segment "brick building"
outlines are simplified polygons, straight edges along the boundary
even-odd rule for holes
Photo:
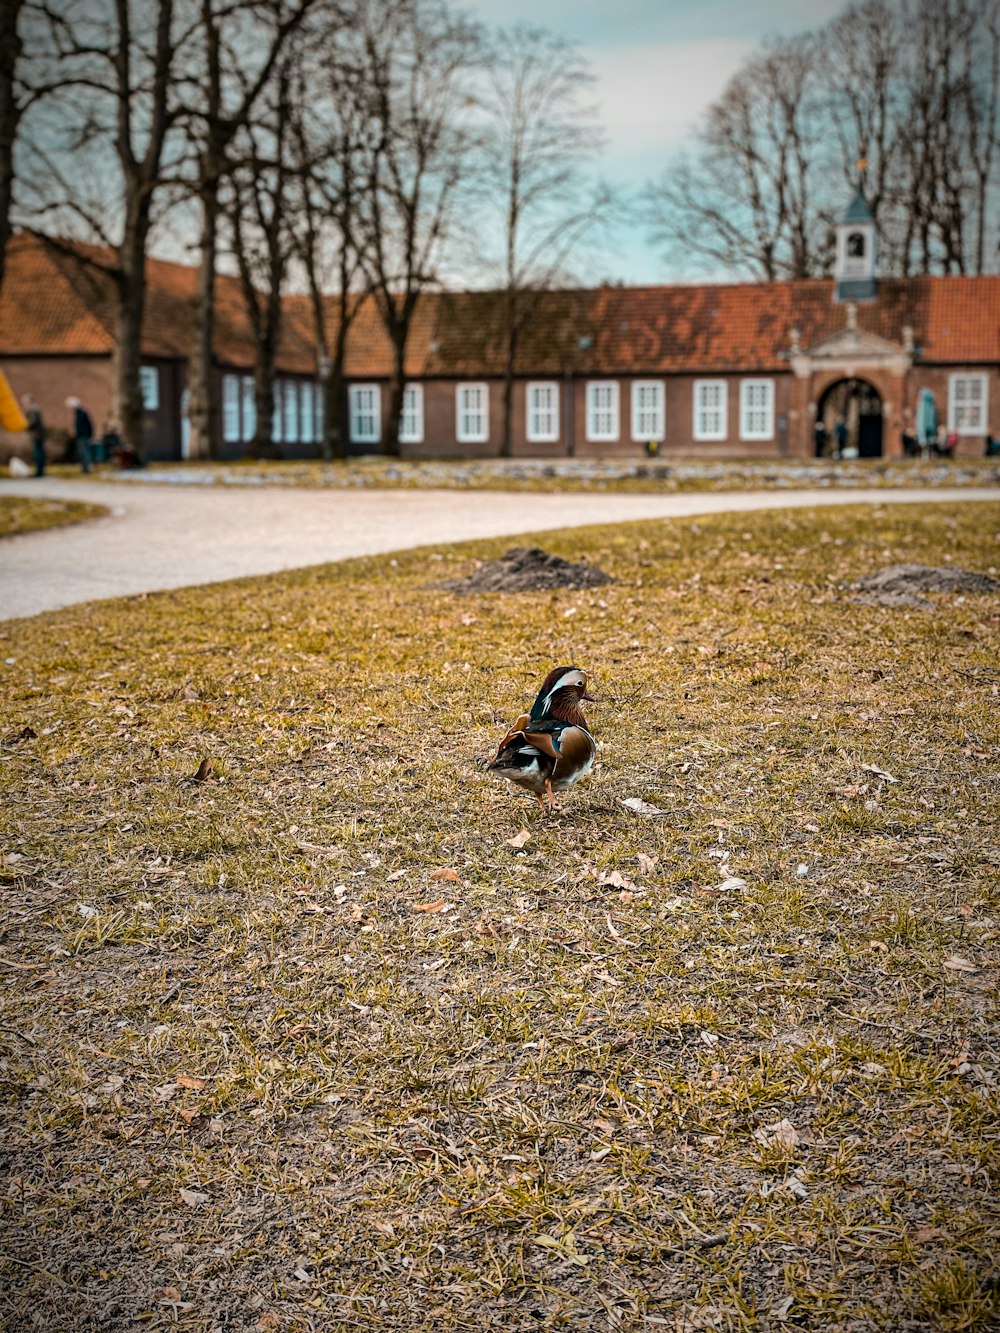
[[[817,418],[830,430],[843,417],[851,447],[868,456],[899,454],[903,427],[913,418],[921,390],[933,392],[942,426],[959,433],[959,453],[982,454],[987,432],[1000,437],[1000,276],[876,278],[874,224],[859,193],[839,226],[835,278],[802,281],[561,290],[537,294],[519,344],[512,422],[514,456],[635,456],[649,439],[659,442],[661,455],[802,457],[814,454]],[[111,370],[110,280],[34,235],[21,233],[11,241],[0,307],[0,365],[16,393],[34,392],[50,425],[64,422],[66,394],[83,398],[99,426],[109,409]],[[404,455],[487,457],[497,454],[501,437],[504,348],[503,298],[496,292],[427,293],[418,306],[408,350],[401,441]],[[163,459],[186,457],[186,361],[193,324],[195,271],[184,266],[151,259],[142,352],[148,456]],[[289,296],[279,354],[274,435],[285,457],[316,456],[321,432],[316,356],[305,299]],[[219,277],[216,349],[220,457],[239,457],[253,437],[252,336],[235,280]],[[348,338],[343,410],[352,453],[377,452],[384,437],[391,352],[371,300],[359,308]]]

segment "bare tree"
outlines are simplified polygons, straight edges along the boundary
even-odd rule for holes
[[[291,155],[291,131],[292,115],[289,65],[284,62],[277,70],[267,97],[268,105],[237,136],[227,178],[226,216],[230,227],[231,251],[235,259],[255,346],[254,369],[255,433],[252,450],[257,457],[274,456],[273,430],[276,358],[282,319],[282,292],[294,244],[289,219],[290,188],[296,170]]]
[[[385,453],[397,455],[405,382],[405,356],[411,325],[421,294],[439,281],[440,263],[453,221],[453,204],[467,171],[472,139],[468,113],[471,103],[466,77],[481,57],[478,29],[451,14],[438,0],[363,0],[357,53],[359,77],[352,91],[362,96],[362,111],[370,129],[360,155],[361,171],[355,209],[355,232],[364,269],[392,350],[388,417],[383,446]]]
[[[19,23],[25,0],[0,0],[0,287],[2,287],[7,242],[11,232],[10,221],[14,184],[14,147],[23,109],[16,82],[22,45]]]
[[[214,300],[220,214],[220,191],[234,137],[252,120],[262,93],[288,40],[299,29],[315,0],[199,0],[194,40],[196,73],[193,78],[189,132],[196,143],[196,165],[193,188],[200,205],[200,259],[194,339],[189,367],[191,455],[214,455],[217,436],[213,368],[215,313]]]
[[[504,299],[504,376],[501,457],[511,454],[513,389],[520,336],[537,303],[538,295],[564,275],[570,255],[588,233],[603,220],[611,205],[608,190],[588,185],[583,171],[603,142],[591,107],[583,101],[594,79],[578,54],[568,43],[544,30],[518,26],[499,36],[488,58],[487,88],[482,101],[487,120],[482,149],[483,206],[502,209],[500,224],[503,254],[499,267]]]
[[[773,45],[751,58],[706,115],[693,152],[677,160],[645,197],[652,234],[675,259],[697,259],[766,279],[823,273],[829,266],[831,226],[843,200],[829,185],[839,177],[851,188],[860,179],[879,229],[882,272],[983,272],[993,258],[1000,172],[1000,0],[858,0],[817,34]]]
[[[355,212],[363,149],[368,137],[368,121],[362,112],[363,102],[353,61],[340,59],[335,43],[324,44],[318,65],[300,70],[301,85],[295,96],[291,130],[296,147],[298,204],[293,215],[296,251],[306,276],[316,344],[323,408],[323,458],[342,458],[347,454],[342,423],[343,379],[348,335],[360,302],[363,268],[356,235]],[[334,314],[332,341],[327,317],[332,304]]]
[[[839,169],[847,189],[853,189],[861,178],[869,206],[877,224],[883,223],[892,204],[893,168],[899,146],[900,120],[898,102],[904,28],[902,13],[888,0],[862,0],[848,9],[828,26],[821,42],[823,58],[823,79],[827,94],[822,115],[835,134],[839,152]]]
[[[174,0],[116,0],[108,9],[79,0],[62,0],[39,9],[45,25],[44,39],[59,70],[62,139],[57,144],[36,136],[33,150],[42,170],[33,184],[44,197],[35,216],[54,217],[59,226],[102,241],[114,254],[110,263],[76,249],[79,260],[99,268],[111,279],[115,295],[112,410],[125,440],[141,455],[143,411],[140,377],[142,327],[146,295],[145,266],[155,199],[163,184],[169,134],[177,116],[176,66],[187,35],[175,14]],[[97,197],[85,178],[87,161],[98,170],[102,193]],[[109,191],[106,177],[117,172],[117,187]]]
[[[823,230],[813,188],[818,136],[816,110],[816,47],[812,38],[803,37],[771,44],[735,75],[719,100],[711,106],[698,135],[695,153],[681,160],[644,192],[645,212],[653,237],[674,254],[709,260],[768,279],[812,276],[824,263]]]

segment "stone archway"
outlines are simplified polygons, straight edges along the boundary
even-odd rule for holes
[[[832,450],[837,450],[837,423],[842,420],[846,428],[846,443],[844,447],[848,456],[879,457],[883,454],[883,405],[881,395],[869,380],[857,377],[838,379],[825,389],[817,405],[817,421],[823,421]]]

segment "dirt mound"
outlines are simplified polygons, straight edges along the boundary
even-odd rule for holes
[[[854,599],[860,602],[898,607],[929,607],[934,603],[918,594],[930,592],[980,595],[1000,592],[1000,582],[987,575],[959,568],[937,567],[915,564],[903,564],[891,566],[861,578],[851,586],[863,595]]]
[[[538,591],[563,588],[579,588],[603,585],[615,581],[599,568],[584,563],[574,564],[538,548],[512,548],[497,560],[482,563],[466,578],[446,580],[434,585],[464,595],[487,592]]]

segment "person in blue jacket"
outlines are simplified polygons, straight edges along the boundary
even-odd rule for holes
[[[92,457],[92,443],[94,431],[93,424],[90,416],[77,397],[68,397],[65,404],[73,412],[73,439],[77,448],[83,473],[89,473],[91,469]]]

